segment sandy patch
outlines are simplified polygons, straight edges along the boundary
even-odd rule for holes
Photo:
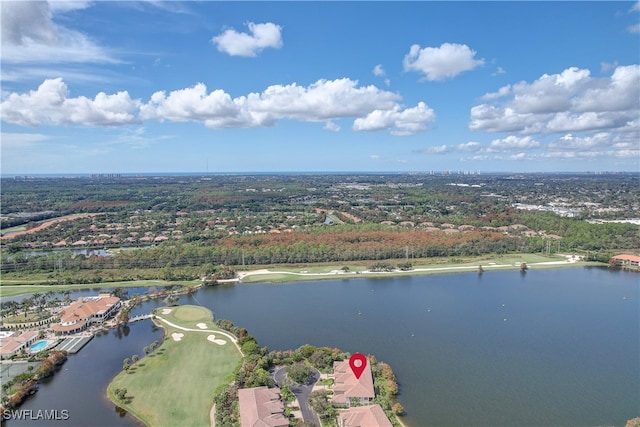
[[[214,343],[218,345],[225,345],[226,343],[226,341],[225,340],[217,339],[216,340],[215,335],[212,334],[207,336],[207,340]]]
[[[201,329],[206,329],[207,327],[208,326],[204,323],[200,323],[196,324],[197,327]]]
[[[42,230],[55,224],[64,222],[68,221],[72,221],[78,218],[89,217],[93,217],[99,215],[95,213],[93,214],[81,214],[71,215],[67,217],[54,219],[44,222],[38,226],[32,228],[28,230],[18,231],[9,233],[1,237],[2,240],[9,239],[19,236],[23,235],[32,234]]]
[[[174,341],[181,341],[181,340],[184,336],[184,334],[180,333],[172,333],[172,335],[171,336]]]
[[[162,314],[166,314],[164,315],[171,313],[172,310],[167,308],[163,308],[165,309],[162,309]]]

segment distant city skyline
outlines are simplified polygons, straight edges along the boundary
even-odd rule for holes
[[[61,1],[2,1],[1,102],[1,175],[296,172],[537,172],[640,171],[640,1],[496,2],[325,2]]]

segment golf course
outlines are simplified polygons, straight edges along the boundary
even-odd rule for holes
[[[221,330],[214,324],[212,312],[205,307],[186,305],[159,308],[154,311],[154,322],[165,329],[164,342],[146,356],[138,355],[139,361],[123,361],[123,369],[108,386],[108,397],[117,405],[128,411],[147,425],[168,425],[195,426],[210,425],[210,414],[213,403],[213,392],[235,368],[242,356],[233,336]]]

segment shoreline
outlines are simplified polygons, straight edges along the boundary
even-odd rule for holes
[[[565,260],[533,262],[521,261],[499,264],[490,260],[483,260],[489,262],[465,263],[458,265],[448,265],[436,267],[418,267],[407,270],[396,269],[389,271],[374,271],[368,270],[346,271],[333,269],[327,272],[312,273],[305,271],[272,270],[267,268],[237,272],[236,278],[217,281],[221,284],[246,283],[275,282],[280,283],[311,280],[340,279],[385,277],[421,276],[435,274],[462,273],[474,272],[481,274],[478,267],[482,267],[482,273],[492,270],[519,270],[522,262],[527,263],[526,271],[540,269],[588,266],[602,266],[602,263],[583,261],[582,257],[572,254],[562,255]],[[250,279],[255,276],[257,280]]]
[[[218,284],[253,283],[283,283],[313,280],[350,279],[385,277],[421,276],[436,274],[465,273],[478,272],[480,264],[484,272],[496,270],[518,270],[522,262],[526,263],[528,270],[592,266],[607,266],[603,263],[584,261],[582,256],[575,254],[567,254],[547,257],[534,254],[515,254],[499,256],[478,260],[457,263],[434,263],[432,267],[422,264],[404,272],[398,269],[390,271],[371,271],[362,267],[363,261],[358,264],[340,263],[305,264],[301,266],[290,265],[279,267],[278,266],[238,271],[236,278],[217,280]],[[105,289],[116,288],[157,287],[176,285],[183,285],[194,290],[205,286],[202,280],[169,281],[151,279],[126,282],[121,281],[86,284],[54,285],[28,284],[8,284],[0,279],[0,297],[9,298],[49,291]],[[531,263],[530,258],[556,259]],[[520,258],[520,260],[498,263],[503,258],[513,259]],[[347,266],[349,271],[343,271],[339,265]],[[312,273],[308,270],[323,270]],[[377,262],[372,260],[367,263]],[[561,255],[564,259],[558,259]]]

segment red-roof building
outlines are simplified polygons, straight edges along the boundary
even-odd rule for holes
[[[351,406],[351,399],[356,399],[359,404],[368,404],[375,396],[372,373],[370,367],[370,363],[367,363],[359,379],[355,376],[349,365],[349,360],[334,362],[334,379],[332,404],[339,406]]]
[[[39,331],[26,331],[21,333],[10,333],[0,336],[0,358],[8,358],[17,354],[22,350],[25,349],[36,341],[39,335]]]
[[[337,418],[339,427],[392,427],[392,424],[379,404],[365,406],[353,407],[343,412],[339,413]]]
[[[54,332],[64,334],[71,334],[78,333],[85,330],[90,325],[107,319],[116,313],[121,306],[120,298],[108,295],[100,295],[96,297],[80,297],[74,302],[60,313],[60,323],[50,326]]]
[[[280,393],[278,388],[270,388],[264,386],[252,388],[242,389],[238,390],[238,393],[241,427],[289,427],[289,420],[284,416],[284,407],[283,403],[280,399]]]
[[[622,255],[613,256],[610,261],[612,263],[616,265],[621,266],[624,268],[631,268],[640,269],[640,256],[634,255],[624,254],[620,254]]]

